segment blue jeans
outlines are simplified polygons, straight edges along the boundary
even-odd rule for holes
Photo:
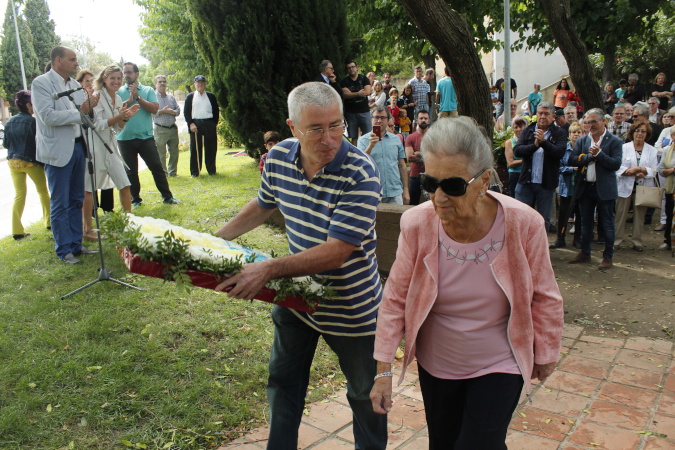
[[[403,199],[402,194],[399,194],[399,195],[391,197],[382,197],[381,199],[381,203],[384,204],[390,204],[403,205]]]
[[[298,430],[301,420],[310,373],[310,369],[319,337],[323,337],[325,341],[338,356],[341,368],[347,379],[347,397],[353,413],[353,429],[356,449],[368,450],[385,449],[387,441],[387,416],[378,414],[373,411],[369,396],[376,370],[376,363],[373,357],[374,343],[374,336],[352,337],[337,336],[320,333],[307,325],[286,307],[274,306],[272,316],[275,327],[274,340],[270,359],[267,392],[270,405],[270,432],[267,449],[280,449],[297,450]]]
[[[82,219],[82,206],[84,198],[85,164],[85,151],[82,143],[76,140],[70,161],[64,167],[58,167],[47,164],[45,168],[49,189],[51,194],[50,203],[51,226],[55,242],[56,255],[61,259],[71,253],[75,254],[81,251],[83,230]]]
[[[594,223],[594,212],[597,205],[598,213],[598,221],[602,226],[598,228],[604,235],[605,248],[603,252],[603,258],[612,259],[614,251],[615,232],[614,223],[614,210],[615,200],[600,200],[597,193],[597,189],[595,183],[591,184],[587,184],[583,193],[578,201],[581,217],[582,234],[581,237],[581,252],[587,255],[591,254],[591,246],[593,237]]]
[[[515,198],[520,201],[537,210],[543,217],[545,221],[546,231],[550,230],[550,216],[555,190],[544,189],[540,183],[532,183],[524,184],[518,183],[515,190]]]

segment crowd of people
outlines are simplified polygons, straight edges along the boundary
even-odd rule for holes
[[[80,70],[75,52],[70,48],[58,46],[51,51],[51,60],[43,74],[35,78],[30,89],[16,92],[14,103],[20,112],[7,122],[4,141],[16,194],[12,214],[12,232],[14,239],[19,240],[28,236],[21,222],[26,196],[26,174],[32,179],[40,197],[45,225],[52,230],[57,256],[66,263],[79,264],[79,255],[97,253],[82,245],[82,240],[97,241],[101,235],[93,226],[94,200],[105,211],[112,211],[114,205],[113,188],[118,189],[121,206],[126,211],[142,206],[141,187],[138,175],[138,156],[142,158],[152,175],[156,186],[166,204],[180,204],[170,190],[168,178],[178,176],[179,139],[176,118],[181,112],[177,100],[166,90],[167,76],[156,75],[154,89],[139,82],[139,71],[136,64],[127,61],[123,66],[109,65],[98,74],[86,69]],[[219,118],[219,108],[213,93],[205,91],[206,77],[199,75],[194,78],[195,92],[189,93],[183,113],[190,130],[191,152],[191,177],[199,176],[204,161],[209,176],[216,173],[216,128]],[[84,170],[89,159],[93,174]]]
[[[613,253],[624,245],[625,224],[632,222],[631,247],[638,252],[645,251],[642,237],[644,226],[651,224],[655,208],[646,206],[636,193],[643,188],[662,186],[666,189],[660,203],[661,215],[654,231],[664,231],[664,238],[659,250],[671,250],[672,203],[673,185],[671,166],[673,135],[671,126],[675,117],[675,110],[670,103],[675,91],[675,84],[666,88],[666,75],[660,72],[646,90],[634,73],[619,83],[620,88],[614,90],[612,83],[606,83],[603,92],[604,107],[583,112],[583,106],[565,78],[560,80],[549,103],[544,99],[537,83],[528,97],[525,116],[517,115],[516,101],[511,104],[513,137],[504,144],[509,176],[509,194],[539,211],[544,218],[548,232],[557,232],[557,238],[549,248],[566,248],[565,236],[568,228],[574,231],[573,246],[582,251],[569,263],[590,262],[591,243],[595,235],[594,225],[597,221],[597,241],[605,245],[600,269],[612,268]],[[557,224],[550,216],[556,197],[558,206]],[[535,114],[537,120],[527,126],[527,120]],[[504,129],[498,119],[495,129]],[[628,218],[630,209],[634,215]]]
[[[654,132],[656,121],[671,125],[675,108],[663,114],[638,101],[615,104],[609,121],[604,109],[592,108],[581,117],[566,80],[561,81],[551,101],[543,98],[538,85],[528,101],[536,122],[513,114],[514,137],[506,143],[510,196],[494,191],[495,164],[489,136],[473,119],[460,116],[450,71],[436,84],[433,69],[414,68],[414,76],[399,91],[387,73],[378,81],[374,72],[362,76],[355,61],[346,62],[347,77],[338,82],[332,62],[325,59],[315,80],[297,86],[288,94],[288,126],[294,138],[283,140],[275,130],[264,133],[265,153],[260,162],[261,184],[257,196],[215,234],[230,241],[259,226],[278,209],[285,220],[290,255],[247,264],[215,289],[236,298],[251,299],[273,278],[313,275],[330,285],[335,294],[310,314],[274,305],[272,312],[274,327],[267,390],[270,406],[269,449],[296,449],[313,356],[320,337],[335,351],[347,380],[347,397],[353,413],[355,448],[385,449],[387,444],[387,414],[391,411],[393,383],[392,362],[405,335],[402,380],[408,365],[417,359],[431,448],[503,448],[509,422],[523,389],[529,394],[532,379],[545,380],[553,371],[560,355],[564,308],[549,256],[549,248],[564,247],[569,217],[575,217],[575,243],[582,250],[570,263],[590,262],[596,215],[604,250],[600,269],[612,268],[613,251],[624,240],[621,231],[637,185],[653,185],[657,172],[665,179],[664,246],[670,247],[675,169],[672,127]],[[18,92],[15,103],[21,112],[5,133],[18,183],[28,174],[44,191],[44,173],[52,195],[50,213],[44,215],[55,236],[57,256],[69,264],[79,263],[78,254],[93,252],[81,246],[91,208],[86,202],[99,189],[118,188],[123,209],[141,206],[137,156],[144,158],[165,203],[176,204],[166,177],[177,176],[171,138],[180,109],[166,89],[166,76],[157,75],[155,90],[138,82],[138,68],[132,63],[105,68],[100,74],[82,73],[83,92],[78,90],[76,53],[63,46],[52,51],[51,70],[33,81],[32,93]],[[205,90],[206,78],[199,75],[183,111],[191,131],[191,176],[200,176],[203,158],[209,175],[216,174],[212,134],[220,114],[213,95]],[[380,278],[376,255],[375,218],[380,203],[417,205],[403,213],[397,255],[385,285]],[[642,252],[641,229],[649,208],[634,204],[633,248]],[[87,148],[95,161],[95,182],[87,184],[84,171]],[[493,86],[495,105],[503,104],[504,79]],[[85,130],[75,104],[95,125]],[[560,198],[557,221],[551,218],[556,190]],[[630,79],[622,99],[640,90]],[[652,91],[660,106],[666,91]],[[548,243],[547,232],[558,231],[555,243]],[[59,93],[74,89],[72,101]],[[510,82],[513,99],[518,91],[514,79]],[[15,239],[26,236],[19,227]]]

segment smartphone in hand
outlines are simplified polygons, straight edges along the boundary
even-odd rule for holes
[[[372,128],[372,132],[376,135],[378,136],[378,140],[380,141],[382,140],[381,133],[381,126],[379,125],[373,125]]]

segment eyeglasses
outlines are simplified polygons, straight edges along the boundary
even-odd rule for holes
[[[388,116],[378,116],[374,115],[370,117],[372,117],[373,121],[384,120],[388,120]]]
[[[641,117],[638,115],[633,115],[632,118],[635,119]]]
[[[422,188],[429,193],[435,193],[438,188],[440,187],[444,193],[450,196],[456,197],[465,195],[467,187],[482,174],[487,169],[483,169],[471,179],[467,182],[463,177],[451,177],[439,180],[424,173],[420,174]]]
[[[652,102],[647,103],[650,105],[656,105],[659,103]]]
[[[311,140],[318,140],[322,138],[325,132],[332,137],[336,137],[340,136],[344,133],[346,126],[343,124],[330,127],[327,129],[319,128],[307,130],[306,132],[302,132],[301,130],[297,129],[301,134]]]
[[[331,66],[327,66],[326,69],[330,69],[332,70],[335,69]]]

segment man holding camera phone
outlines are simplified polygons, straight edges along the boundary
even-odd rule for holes
[[[392,116],[390,111],[386,108],[375,107],[371,112],[372,132],[364,134],[359,138],[357,147],[370,156],[379,169],[382,193],[381,203],[402,204],[408,205],[410,201],[407,167],[405,161],[405,151],[399,137],[387,131],[387,123]]]

